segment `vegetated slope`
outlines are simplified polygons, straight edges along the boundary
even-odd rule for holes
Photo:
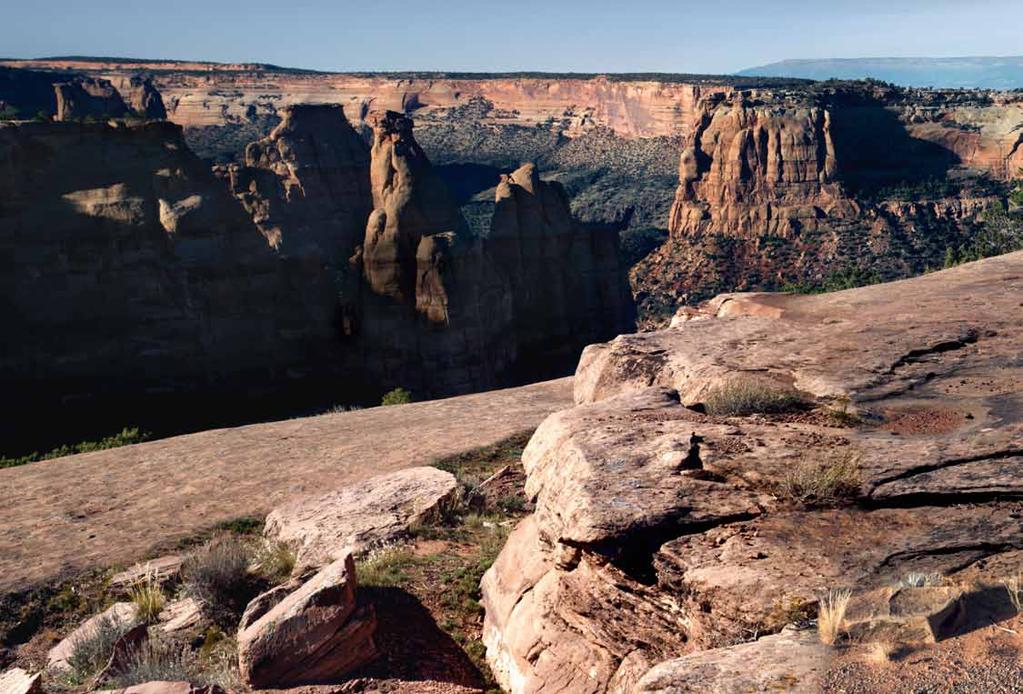
[[[925,87],[1010,90],[1023,88],[1023,56],[999,57],[898,57],[814,59],[792,59],[746,69],[736,73],[741,76],[758,76],[780,78],[802,78],[816,80],[842,79],[850,80],[871,78],[909,87]]]

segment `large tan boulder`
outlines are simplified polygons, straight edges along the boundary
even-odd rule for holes
[[[357,604],[355,568],[353,558],[349,555],[332,563],[238,634],[239,668],[243,680],[255,689],[335,681],[376,657],[376,649],[373,639],[376,622],[372,606]]]
[[[412,527],[427,520],[439,518],[444,507],[454,502],[458,486],[454,475],[433,467],[417,467],[375,477],[322,496],[303,498],[277,508],[267,516],[264,534],[270,540],[286,543],[296,549],[299,566],[320,566],[341,559],[349,553],[358,554],[406,535]]]
[[[13,668],[0,674],[0,694],[43,694],[41,678],[41,672],[31,676],[27,671],[20,668]]]

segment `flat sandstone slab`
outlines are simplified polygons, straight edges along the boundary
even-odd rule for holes
[[[0,593],[25,588],[70,572],[136,560],[155,544],[178,540],[220,522],[247,515],[261,514],[297,497],[329,491],[379,474],[430,463],[434,459],[490,445],[519,432],[535,428],[548,414],[572,405],[572,378],[566,378],[515,388],[396,407],[378,408],[204,432],[0,470],[0,486],[5,492],[0,512]]]

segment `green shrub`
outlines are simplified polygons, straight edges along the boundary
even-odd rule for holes
[[[374,587],[392,587],[399,586],[408,580],[407,571],[414,563],[414,557],[412,552],[408,547],[401,546],[378,550],[357,563],[356,568],[356,577],[359,586]]]
[[[248,603],[258,592],[258,582],[248,569],[253,561],[253,552],[249,546],[236,538],[222,537],[211,540],[190,555],[183,566],[183,585],[186,593],[200,602],[205,613],[216,623],[223,626],[234,626]]]
[[[705,398],[704,405],[707,413],[716,416],[745,416],[755,414],[771,414],[792,411],[801,407],[804,403],[798,393],[775,383],[759,379],[735,378],[712,389]]]
[[[119,447],[143,442],[149,439],[151,435],[146,432],[142,432],[138,427],[125,428],[116,434],[95,441],[87,441],[69,445],[63,445],[45,453],[34,452],[28,455],[17,457],[6,457],[0,456],[0,468],[14,467],[34,462],[83,453]]]
[[[412,402],[412,394],[408,391],[402,388],[395,388],[395,389],[385,394],[382,399],[381,404],[383,406],[387,406],[407,404]]]

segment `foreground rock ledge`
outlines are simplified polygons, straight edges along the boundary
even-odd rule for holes
[[[628,336],[587,348],[576,375],[576,407],[550,416],[539,428],[522,456],[535,513],[518,526],[482,583],[487,656],[501,684],[511,692],[730,691],[769,686],[774,672],[796,691],[813,691],[826,666],[811,633],[780,632],[786,624],[814,615],[819,592],[832,588],[885,591],[909,573],[938,573],[960,579],[996,582],[1023,559],[1023,361],[1018,354],[1023,334],[1023,253],[1017,253],[902,282],[819,296],[726,295],[680,317],[672,330]],[[772,388],[797,392],[809,405],[804,411],[781,415],[709,416],[701,406],[712,392],[752,378]],[[823,505],[799,496],[798,472],[837,465],[850,469],[840,496]],[[749,659],[764,678],[737,674],[736,664]]]

